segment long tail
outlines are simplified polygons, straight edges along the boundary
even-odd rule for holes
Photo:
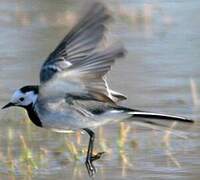
[[[135,117],[147,118],[154,119],[158,119],[169,120],[182,122],[189,123],[194,123],[194,120],[183,117],[171,115],[162,114],[158,113],[147,112],[143,111],[137,111],[137,110],[133,112],[129,112]]]
[[[133,122],[134,121],[140,122],[142,123],[154,125],[167,127],[168,125],[164,124],[167,122],[173,122],[175,121],[185,123],[191,124],[194,123],[194,120],[187,118],[179,116],[170,115],[166,114],[158,113],[151,112],[138,110],[126,108],[122,107],[123,111],[126,111],[127,113],[132,115]],[[140,119],[141,118],[143,119]]]

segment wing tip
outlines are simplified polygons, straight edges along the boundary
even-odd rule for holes
[[[118,92],[114,91],[110,89],[109,89],[111,97],[111,99],[112,99],[117,102],[122,101],[127,99],[128,98],[124,95]]]

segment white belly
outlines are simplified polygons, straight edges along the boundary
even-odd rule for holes
[[[84,116],[79,112],[77,112],[74,108],[70,107],[64,102],[60,102],[58,103],[38,104],[35,109],[36,110],[44,128],[50,129],[55,131],[58,132],[70,132],[74,131],[88,127],[94,127],[98,124],[97,123],[93,118],[92,116],[88,117]]]

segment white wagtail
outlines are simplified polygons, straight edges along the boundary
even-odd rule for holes
[[[86,131],[90,136],[86,161],[86,165],[89,175],[93,175],[96,171],[92,162],[100,158],[103,152],[93,155],[93,146],[95,133],[90,129],[111,122],[117,122],[127,120],[149,124],[160,125],[159,121],[152,121],[152,119],[158,119],[175,121],[179,121],[192,124],[193,120],[181,117],[143,111],[131,109],[117,105],[116,101],[126,99],[123,95],[109,90],[104,78],[106,74],[110,69],[115,60],[124,56],[125,51],[122,46],[116,45],[100,50],[95,50],[97,45],[102,38],[105,30],[105,23],[110,17],[105,6],[100,3],[94,3],[86,14],[66,36],[53,52],[49,56],[42,66],[40,73],[41,85],[31,85],[25,86],[15,91],[9,103],[2,108],[7,108],[11,106],[17,106],[25,108],[32,122],[37,126],[59,132],[64,132],[80,130]],[[151,119],[146,121],[145,117]],[[139,117],[143,118],[138,120]]]

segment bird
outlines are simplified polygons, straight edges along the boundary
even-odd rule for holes
[[[153,121],[153,119],[157,119],[170,122],[177,121],[184,123],[191,123],[195,122],[191,119],[183,117],[133,109],[119,105],[118,102],[127,99],[124,95],[110,89],[106,81],[105,77],[107,73],[116,60],[124,58],[127,52],[122,44],[115,43],[103,49],[97,48],[105,33],[107,22],[111,17],[105,5],[99,2],[94,2],[88,9],[85,14],[63,39],[56,48],[47,58],[43,64],[40,71],[40,85],[26,85],[14,91],[9,103],[5,105],[2,109],[14,106],[20,107],[26,110],[30,120],[38,127],[49,129],[56,132],[65,133],[79,131],[88,132],[89,138],[88,148],[85,163],[89,176],[94,176],[96,169],[93,163],[96,160],[100,159],[104,152],[100,152],[96,154],[93,153],[95,136],[93,129],[108,123],[115,123],[123,121],[128,121],[159,126],[165,126],[159,121]]]

